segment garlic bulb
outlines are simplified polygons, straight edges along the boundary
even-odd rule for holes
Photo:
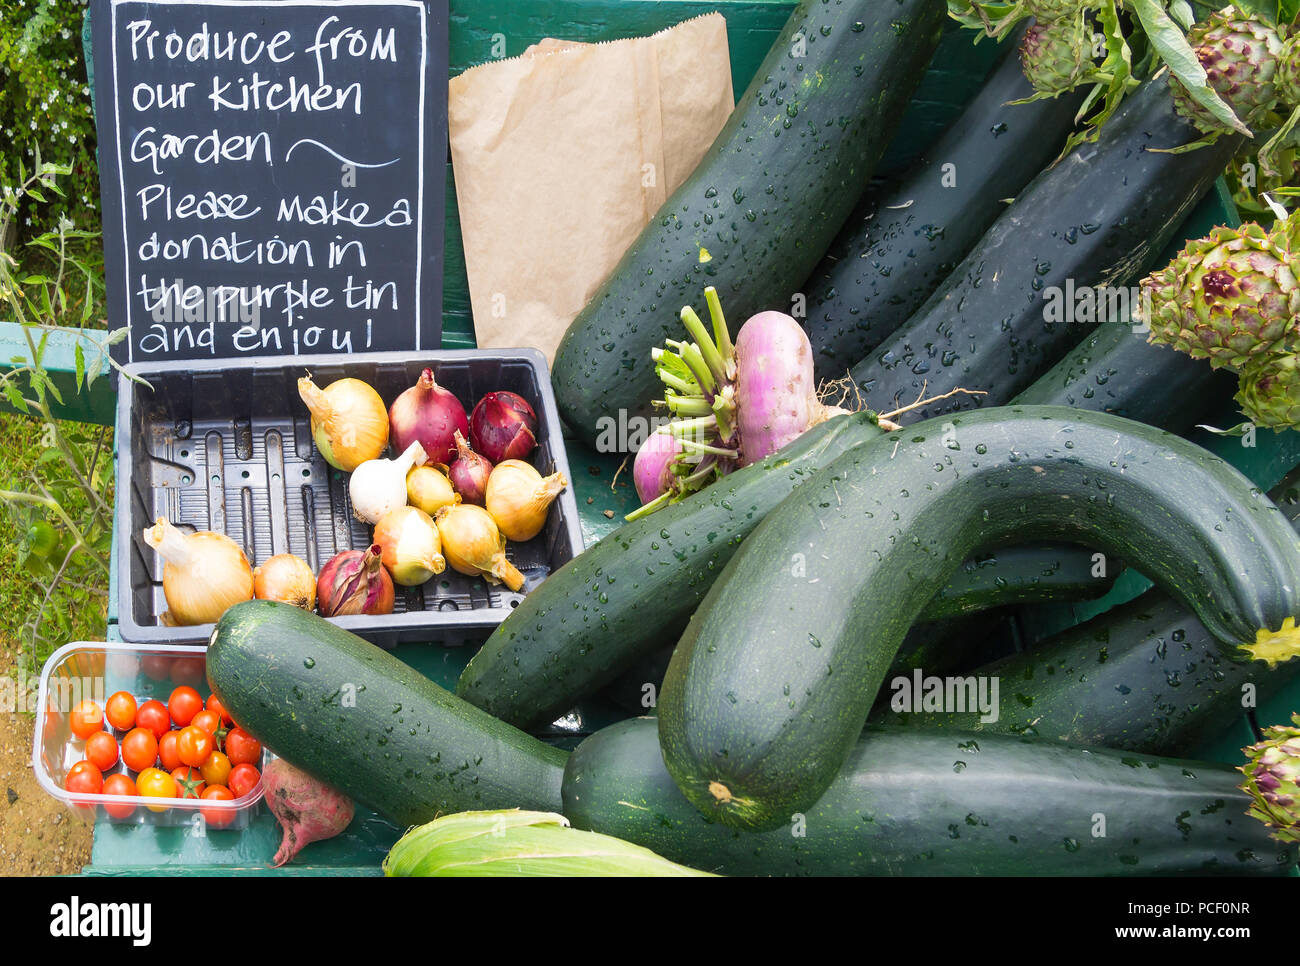
[[[406,476],[413,466],[425,463],[425,452],[421,444],[417,441],[411,444],[402,455],[395,459],[375,459],[364,462],[354,470],[349,482],[349,489],[355,517],[367,523],[376,524],[391,511],[407,505]]]

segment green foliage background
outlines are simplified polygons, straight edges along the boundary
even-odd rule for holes
[[[20,160],[29,172],[34,169],[38,149],[43,160],[71,166],[71,175],[60,180],[66,198],[51,197],[46,207],[29,201],[18,217],[19,237],[29,237],[66,215],[78,228],[98,229],[100,220],[99,188],[96,161],[96,135],[81,43],[81,28],[88,0],[0,0],[0,185],[18,185]]]

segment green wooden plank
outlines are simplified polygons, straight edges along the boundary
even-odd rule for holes
[[[85,357],[92,360],[100,355],[96,347],[104,332],[79,329],[66,329],[51,332],[42,358],[62,400],[61,404],[51,396],[51,408],[57,418],[107,425],[113,422],[116,393],[116,379],[113,373],[101,373],[88,390],[78,393],[75,382],[75,350],[78,343],[82,344]],[[0,322],[0,370],[5,371],[28,364],[31,359],[31,352],[22,326],[9,322]],[[0,396],[0,412],[15,412],[7,400]],[[20,388],[27,388],[24,380]]]

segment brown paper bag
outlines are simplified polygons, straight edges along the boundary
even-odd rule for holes
[[[569,324],[602,283],[654,213],[697,164],[722,127],[734,105],[724,18],[716,12],[689,20],[652,36],[591,45],[547,38],[518,57],[475,67],[450,80],[449,137],[477,343],[482,347],[536,346],[550,359]]]

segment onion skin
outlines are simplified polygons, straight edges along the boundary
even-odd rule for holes
[[[473,450],[461,434],[457,432],[455,440],[459,458],[450,465],[448,476],[453,486],[464,502],[480,506],[484,505],[487,484],[494,466],[491,462]]]
[[[384,615],[392,613],[395,599],[394,583],[382,563],[382,548],[373,544],[369,549],[343,551],[330,560],[321,570],[317,583],[318,604],[321,615],[327,617],[361,614]]]
[[[388,444],[389,429],[387,410],[379,394],[365,382],[351,377],[337,380],[322,390],[308,376],[298,379],[299,395],[311,413],[311,431],[318,450],[330,465],[345,472],[351,472],[368,460],[379,458]]]
[[[550,505],[567,485],[567,481],[561,472],[545,478],[529,463],[519,460],[506,460],[496,466],[489,477],[485,498],[485,506],[503,535],[509,540],[518,542],[533,539],[545,526]]]
[[[315,610],[317,591],[317,581],[308,564],[296,555],[285,553],[271,557],[253,571],[254,595],[257,599],[278,601],[309,611]]]
[[[740,466],[748,465],[764,458],[798,437],[818,419],[822,407],[816,396],[811,344],[799,323],[785,313],[766,311],[751,317],[741,329],[735,343],[736,369],[737,427],[741,449]]]
[[[404,452],[415,440],[421,443],[429,461],[441,464],[448,464],[455,453],[454,432],[469,433],[469,424],[465,409],[456,396],[436,383],[432,368],[425,368],[416,384],[399,395],[388,412],[391,439],[396,452]]]
[[[509,459],[526,460],[536,446],[537,417],[529,403],[517,394],[506,391],[487,393],[475,406],[470,418],[470,438],[474,449],[494,465]]]
[[[672,467],[676,456],[682,452],[680,441],[668,432],[660,430],[650,435],[638,450],[633,464],[633,481],[642,505],[650,502],[669,490],[673,479]]]
[[[524,585],[523,575],[507,560],[504,552],[506,543],[491,515],[484,508],[471,504],[464,503],[440,509],[434,518],[440,535],[443,553],[448,564],[455,570],[469,576],[482,576],[491,584],[503,583],[512,591],[519,591]]]

